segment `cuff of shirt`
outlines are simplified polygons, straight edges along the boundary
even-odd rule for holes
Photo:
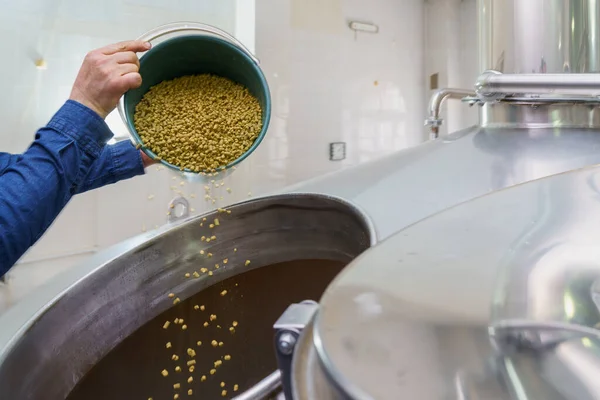
[[[48,127],[71,138],[81,146],[83,150],[95,158],[97,158],[108,140],[112,138],[113,134],[108,126],[102,118],[96,113],[87,107],[73,100],[68,100],[53,117],[48,124]]]
[[[144,174],[144,167],[140,152],[129,140],[124,140],[110,146],[113,162],[113,175],[115,178],[116,182]]]

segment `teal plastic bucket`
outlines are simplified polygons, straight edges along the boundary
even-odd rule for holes
[[[157,159],[157,155],[145,147],[134,125],[135,108],[146,92],[153,86],[163,81],[187,75],[211,74],[227,78],[246,87],[258,100],[262,109],[262,129],[252,146],[241,156],[222,168],[227,169],[237,165],[249,156],[261,143],[268,129],[271,113],[271,102],[268,84],[256,58],[231,36],[213,27],[206,25],[187,23],[177,23],[155,29],[140,38],[144,40],[177,32],[195,31],[193,33],[179,34],[154,45],[152,49],[142,55],[140,59],[140,73],[142,77],[142,86],[126,92],[119,106],[119,111],[135,143],[141,145],[142,151],[152,159]],[[179,167],[160,159],[161,163],[169,168],[180,171]],[[187,169],[183,172],[195,174]]]

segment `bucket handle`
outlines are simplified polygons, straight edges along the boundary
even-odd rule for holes
[[[147,32],[137,39],[150,42],[165,35],[182,31],[197,31],[211,34],[219,37],[233,44],[238,47],[243,51],[258,65],[259,61],[240,41],[230,34],[216,27],[206,24],[184,21],[186,22],[178,22],[162,25]]]

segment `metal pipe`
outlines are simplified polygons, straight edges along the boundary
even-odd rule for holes
[[[430,139],[436,139],[439,135],[439,128],[442,124],[443,120],[440,116],[441,111],[441,107],[446,99],[450,98],[453,99],[462,99],[468,96],[476,96],[473,91],[462,89],[446,88],[437,90],[430,98],[428,109],[429,111],[429,117],[425,120],[425,125],[430,127]]]
[[[487,70],[478,79],[475,85],[475,89],[478,97],[483,101],[498,100],[513,94],[560,94],[596,96],[600,95],[600,74],[503,74],[497,71]]]
[[[232,399],[234,400],[258,400],[265,399],[269,395],[281,388],[281,374],[279,370],[272,373],[248,390],[237,396]]]

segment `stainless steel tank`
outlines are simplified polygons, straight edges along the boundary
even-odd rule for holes
[[[430,128],[433,140],[375,161],[301,183],[288,189],[337,195],[360,205],[373,220],[380,240],[384,239],[400,229],[451,206],[488,193],[525,182],[600,162],[600,118],[599,113],[600,75],[594,74],[600,64],[600,3],[593,0],[478,0],[479,18],[480,76],[471,88],[440,90],[432,96],[426,123]],[[447,99],[462,99],[464,106],[479,107],[480,125],[441,137],[437,137],[437,129],[442,122],[441,105]],[[487,69],[502,73],[484,73]]]
[[[241,399],[263,398],[279,391],[280,383],[294,399],[329,399],[344,395],[359,399],[408,397],[426,399],[507,398],[518,390],[532,398],[559,399],[565,386],[556,380],[557,372],[572,368],[562,354],[548,356],[549,364],[540,364],[540,353],[517,353],[526,357],[507,361],[509,346],[538,348],[535,341],[523,340],[520,310],[529,309],[527,287],[513,282],[534,282],[519,268],[538,256],[527,243],[510,247],[527,220],[535,230],[524,235],[570,240],[555,229],[576,229],[595,197],[583,188],[591,170],[577,170],[600,162],[600,77],[598,73],[597,32],[600,4],[593,0],[480,0],[481,74],[471,89],[442,89],[432,98],[426,122],[432,131],[432,141],[362,166],[345,170],[288,188],[285,192],[232,206],[216,240],[206,243],[202,218],[221,218],[218,211],[130,240],[59,277],[0,317],[0,399],[20,399],[145,398],[187,397],[189,373],[180,378],[174,367],[189,368],[187,348],[206,351],[208,361],[193,372],[193,396],[220,397],[222,390]],[[450,97],[480,109],[480,125],[442,137],[437,136],[442,102]],[[557,188],[574,191],[574,219],[550,227],[542,222],[550,212],[566,213],[539,205],[557,195]],[[556,311],[563,285],[553,293],[535,292],[551,303],[534,314],[537,327],[566,328]],[[362,256],[330,286],[320,305],[300,300],[316,300],[341,268],[380,239],[389,239]],[[194,308],[210,301],[216,320],[209,321]],[[581,334],[595,317],[589,301],[585,307],[588,318],[574,329]],[[222,267],[196,279],[192,273],[218,264]],[[211,365],[220,359],[225,364],[211,377]],[[519,387],[517,383],[528,379],[533,393]],[[221,258],[221,263],[205,259],[209,252]],[[490,292],[499,293],[497,303],[489,303]],[[235,337],[227,336],[236,317]],[[512,266],[509,258],[514,252],[520,256]],[[172,291],[182,303],[173,305]],[[231,364],[219,358],[231,354]],[[525,219],[539,210],[538,219]],[[270,333],[275,322],[275,345]],[[489,360],[500,353],[500,362]]]
[[[287,358],[280,356],[281,368],[289,377],[289,390],[294,399],[398,399],[591,400],[600,398],[600,294],[600,167],[591,167],[538,180],[484,196],[443,211],[399,232],[363,254],[342,272],[327,289],[317,309],[305,313],[305,326],[297,326],[295,355]],[[279,339],[289,328],[283,323],[276,327]]]
[[[369,221],[357,208],[342,200],[322,195],[283,194],[246,202],[185,221],[162,231],[129,240],[70,271],[16,305],[1,317],[0,342],[0,399],[15,400],[92,399],[173,398],[175,392],[185,397],[191,388],[200,398],[221,398],[221,390],[228,390],[228,398],[252,388],[261,398],[278,389],[279,381],[277,372],[263,382],[276,368],[272,342],[272,323],[290,303],[319,298],[327,285],[346,264],[374,243],[374,233]],[[193,349],[198,355],[191,357],[188,349]],[[170,374],[166,377],[160,375],[164,369]],[[182,390],[173,390],[179,382]],[[223,365],[214,366],[219,359]],[[218,219],[218,226],[210,227]]]

